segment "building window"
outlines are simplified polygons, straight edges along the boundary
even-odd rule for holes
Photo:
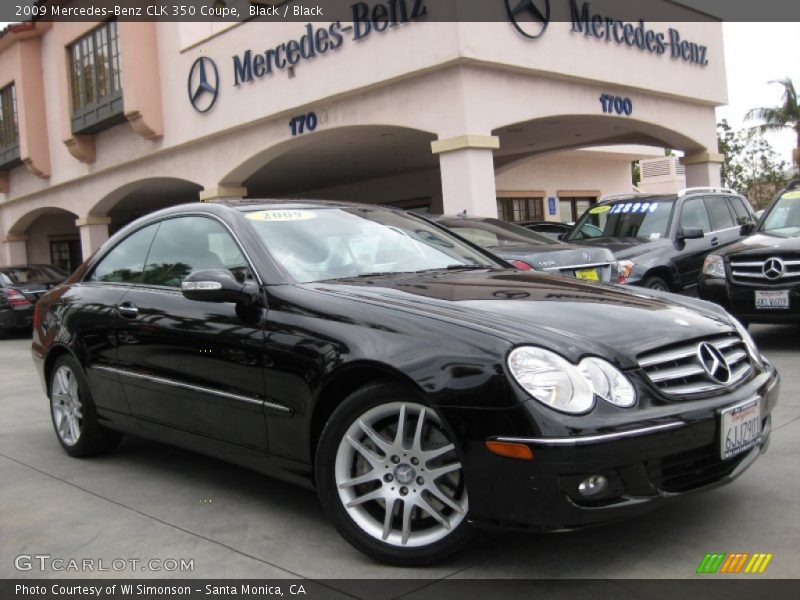
[[[19,136],[16,95],[14,82],[0,89],[0,168],[12,168],[20,164]]]
[[[589,208],[597,202],[596,198],[592,197],[559,197],[560,219],[563,222],[574,222]]]
[[[71,240],[50,241],[50,261],[51,265],[60,268],[68,273],[74,272],[82,262],[80,240],[75,239]]]
[[[543,200],[541,197],[531,198],[514,197],[512,198],[497,198],[497,209],[499,218],[505,221],[512,222],[519,222],[539,220],[544,220],[543,211]]]
[[[68,47],[72,108],[72,133],[94,133],[124,121],[117,30],[117,21],[109,21],[86,34]]]

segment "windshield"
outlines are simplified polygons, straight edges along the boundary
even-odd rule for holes
[[[303,283],[371,275],[466,268],[497,268],[501,265],[444,231],[419,218],[396,211],[371,207],[278,209],[248,212],[246,215],[276,261],[296,280]]]
[[[1,272],[6,277],[14,284],[36,283],[60,281],[64,280],[68,275],[55,267],[44,265],[35,265],[37,266],[13,267],[3,268]]]
[[[550,245],[559,243],[543,235],[536,233],[517,225],[496,219],[444,219],[438,222],[471,242],[482,247],[494,250],[535,245]]]
[[[769,212],[763,220],[761,227],[761,231],[788,237],[796,237],[800,236],[800,190],[795,190],[783,194],[771,208]]]
[[[588,209],[580,218],[568,236],[567,240],[577,240],[604,237],[620,237],[654,239],[667,238],[670,220],[674,206],[674,199],[630,199],[622,201],[601,204]]]

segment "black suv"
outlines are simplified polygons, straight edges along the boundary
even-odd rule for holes
[[[791,182],[788,187],[777,195],[760,220],[755,234],[706,258],[699,281],[699,293],[701,297],[719,303],[744,322],[766,322],[773,323],[800,322],[800,178]]]
[[[601,198],[600,202],[586,211],[563,239],[572,243],[606,247],[612,251],[619,261],[620,279],[626,283],[659,290],[678,291],[695,286],[706,256],[715,250],[735,242],[754,231],[756,219],[748,201],[733,190],[717,188],[688,188],[671,195],[655,194],[627,194]]]

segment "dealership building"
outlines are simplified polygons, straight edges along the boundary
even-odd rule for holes
[[[689,186],[719,185],[721,158],[717,150],[715,108],[727,102],[721,23],[696,21],[688,8],[685,19],[672,22],[622,21],[590,5],[567,0],[551,0],[550,5],[574,3],[577,19],[545,23],[506,9],[517,3],[495,0],[502,17],[492,22],[439,22],[432,0],[374,0],[354,3],[349,20],[284,21],[261,17],[238,23],[97,21],[93,22],[36,22],[7,26],[0,40],[0,264],[51,263],[70,269],[92,253],[115,231],[143,213],[180,203],[229,197],[303,197],[389,204],[410,209],[500,217],[510,220],[572,220],[603,194],[631,191],[631,160],[650,159],[641,188],[664,192],[676,177]],[[664,147],[681,151],[683,158],[664,157]],[[250,2],[227,2],[247,11]]]

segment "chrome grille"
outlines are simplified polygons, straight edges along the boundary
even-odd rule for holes
[[[731,276],[733,280],[742,283],[776,285],[800,281],[800,256],[773,255],[762,257],[731,257],[730,262]]]
[[[731,386],[745,379],[753,371],[745,343],[740,337],[732,334],[710,338],[697,339],[691,342],[684,342],[662,349],[645,353],[638,357],[638,363],[653,384],[666,394],[679,396],[710,392]],[[722,383],[710,374],[703,362],[700,348],[704,343],[716,349],[723,358],[730,377]]]

